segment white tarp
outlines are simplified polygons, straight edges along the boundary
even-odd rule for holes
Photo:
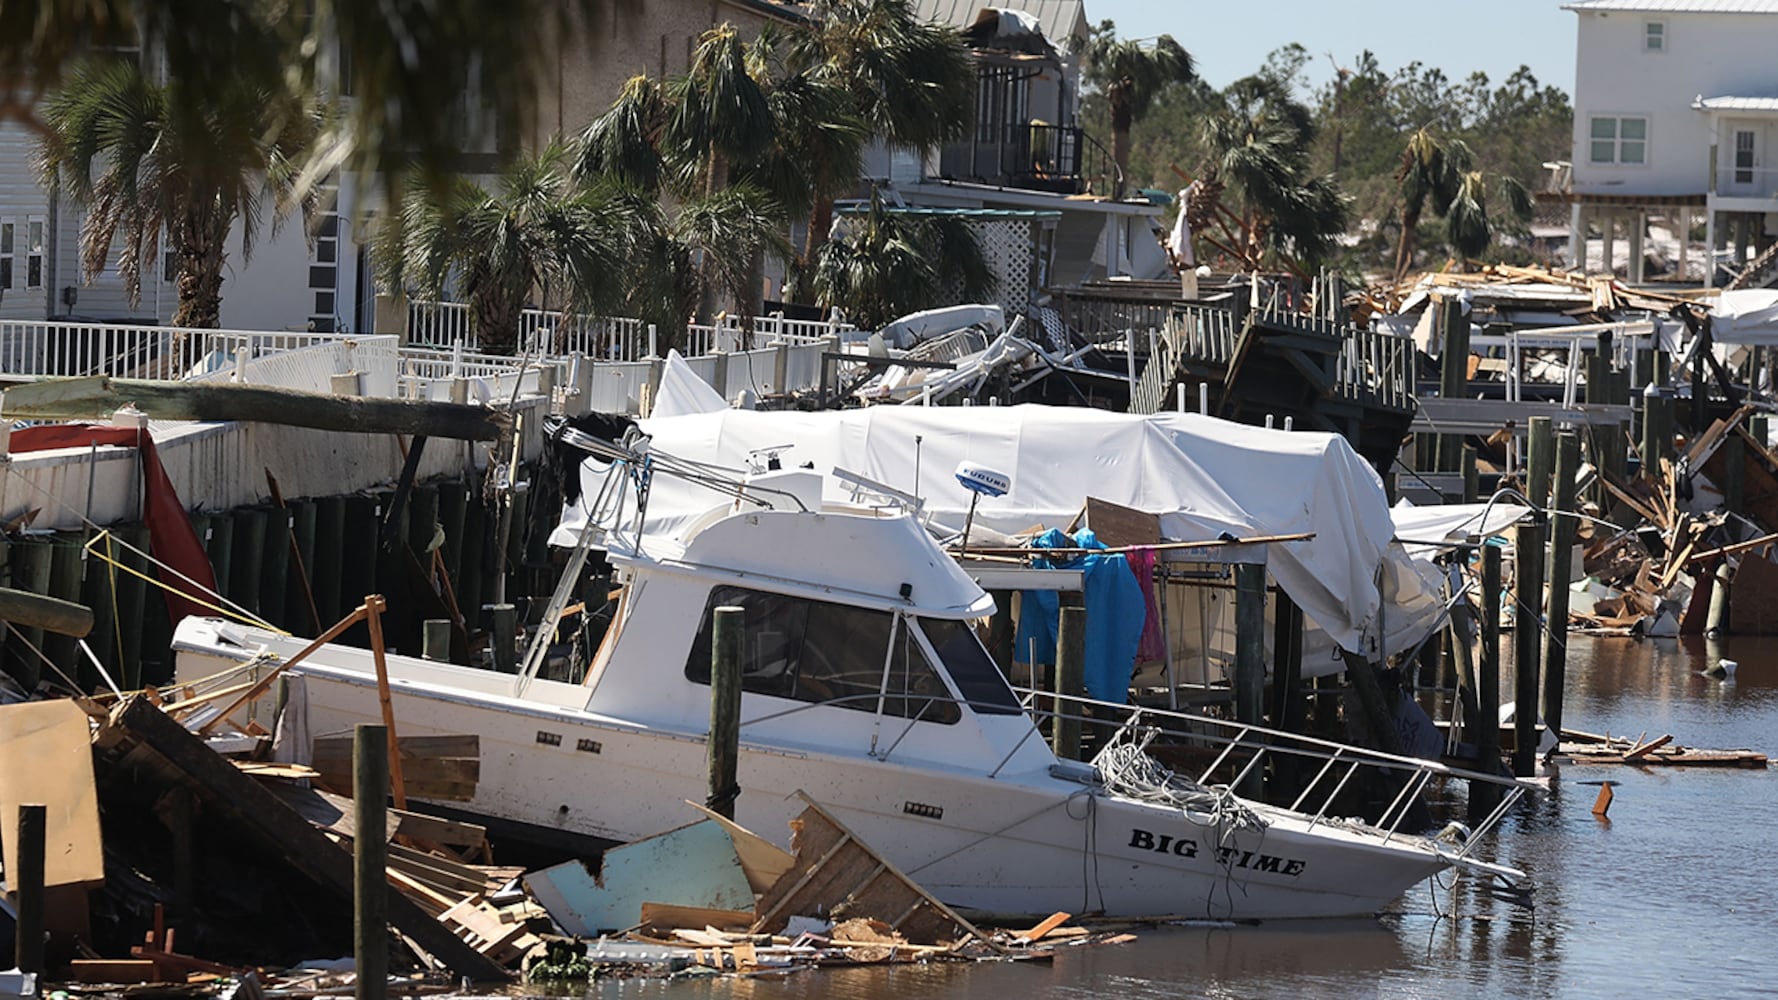
[[[1027,405],[1015,407],[878,407],[836,412],[755,412],[731,410],[642,421],[659,452],[744,472],[751,456],[778,448],[784,468],[810,464],[824,475],[837,467],[921,497],[935,527],[961,531],[971,496],[952,475],[965,459],[1010,475],[1013,488],[1003,497],[980,499],[975,525],[1011,535],[1037,524],[1065,527],[1090,496],[1158,514],[1166,539],[1211,540],[1226,532],[1243,537],[1313,532],[1312,540],[1270,544],[1269,571],[1295,602],[1343,648],[1375,655],[1380,625],[1387,630],[1386,652],[1412,648],[1437,623],[1440,603],[1400,546],[1391,543],[1396,529],[1379,479],[1372,468],[1338,435],[1268,430],[1190,414],[1136,416],[1089,409]],[[677,535],[725,498],[703,488],[660,475],[653,481],[646,532]],[[825,500],[848,500],[846,485],[828,476]],[[585,512],[571,511],[561,531],[571,532]],[[1391,604],[1382,614],[1378,578]]]
[[[651,412],[662,417],[714,412],[727,409],[728,404],[716,390],[693,370],[676,349],[670,350],[664,361],[659,387]]]
[[[1743,289],[1723,292],[1711,310],[1711,335],[1714,343],[1759,346],[1778,345],[1778,289]]]

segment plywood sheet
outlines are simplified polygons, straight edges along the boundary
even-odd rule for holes
[[[721,910],[752,909],[755,897],[727,830],[713,821],[705,820],[606,851],[597,877],[580,862],[572,861],[526,875],[523,882],[565,933],[588,937],[604,930],[624,929],[640,923],[642,904],[649,902]]]
[[[1085,505],[1085,524],[1093,531],[1099,542],[1110,548],[1155,545],[1161,541],[1160,519],[1157,515],[1089,496]]]
[[[0,705],[0,841],[4,841],[4,870],[15,872],[18,805],[38,802],[47,806],[46,886],[93,886],[103,883],[104,867],[88,716],[72,699]]]

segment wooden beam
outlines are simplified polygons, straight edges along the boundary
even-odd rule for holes
[[[339,396],[269,387],[226,383],[210,384],[102,377],[42,378],[13,383],[0,397],[0,413],[11,419],[58,420],[98,419],[131,404],[155,420],[252,421],[341,432],[423,435],[466,440],[501,440],[510,436],[513,424],[509,414],[479,406],[450,403]]]
[[[0,587],[0,620],[25,628],[39,628],[80,639],[89,634],[94,624],[94,613],[86,606],[41,594]]]

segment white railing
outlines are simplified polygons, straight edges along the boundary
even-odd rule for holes
[[[1412,402],[1415,350],[1412,338],[1376,331],[1357,329],[1348,332],[1336,357],[1335,392],[1341,396],[1399,409],[1412,409]]]
[[[665,335],[640,319],[536,309],[523,310],[517,352],[559,356],[578,353],[602,362],[633,361],[660,356],[671,343]],[[412,346],[448,349],[460,343],[473,351],[478,345],[468,306],[462,303],[412,301],[407,312],[407,343]],[[856,328],[837,319],[797,320],[775,313],[753,319],[753,342],[756,347],[779,343],[807,343],[855,332]],[[715,324],[689,324],[678,348],[685,357],[740,350],[743,339],[741,319],[730,316]]]
[[[250,360],[277,353],[350,340],[350,335],[331,333],[245,331],[46,321],[0,321],[0,371],[10,375],[47,376],[105,376],[168,379],[194,377],[235,365],[240,357]]]

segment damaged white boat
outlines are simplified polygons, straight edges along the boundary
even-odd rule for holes
[[[1010,688],[969,624],[992,613],[992,600],[924,530],[907,497],[871,505],[822,504],[821,474],[793,468],[733,483],[632,442],[580,442],[610,466],[594,506],[598,537],[624,584],[619,610],[583,682],[536,678],[537,654],[517,676],[392,655],[387,666],[399,736],[479,734],[482,770],[467,812],[558,834],[624,842],[684,823],[687,799],[704,800],[713,608],[746,609],[738,822],[780,840],[804,792],[945,903],[978,911],[1256,919],[1366,915],[1438,871],[1457,867],[1516,884],[1521,873],[1471,857],[1468,851],[1528,786],[1498,778],[1503,802],[1465,844],[1418,836],[1404,829],[1412,804],[1432,781],[1466,775],[1439,765],[1167,712],[1099,705],[1098,719],[1123,719],[1092,765],[1058,760],[1043,739],[1030,704]],[[381,719],[373,656],[366,650],[326,645],[291,670],[303,675],[309,731],[322,736]],[[305,641],[214,619],[187,618],[175,637],[179,675],[186,680],[293,656]],[[670,537],[640,532],[650,483],[657,474],[694,477],[731,497]],[[1297,772],[1316,775],[1288,809],[1235,795],[1287,752],[1303,755]],[[1142,750],[1162,727],[1216,758],[1195,780],[1167,773]],[[1351,791],[1379,768],[1400,794],[1374,824],[1345,817]]]

